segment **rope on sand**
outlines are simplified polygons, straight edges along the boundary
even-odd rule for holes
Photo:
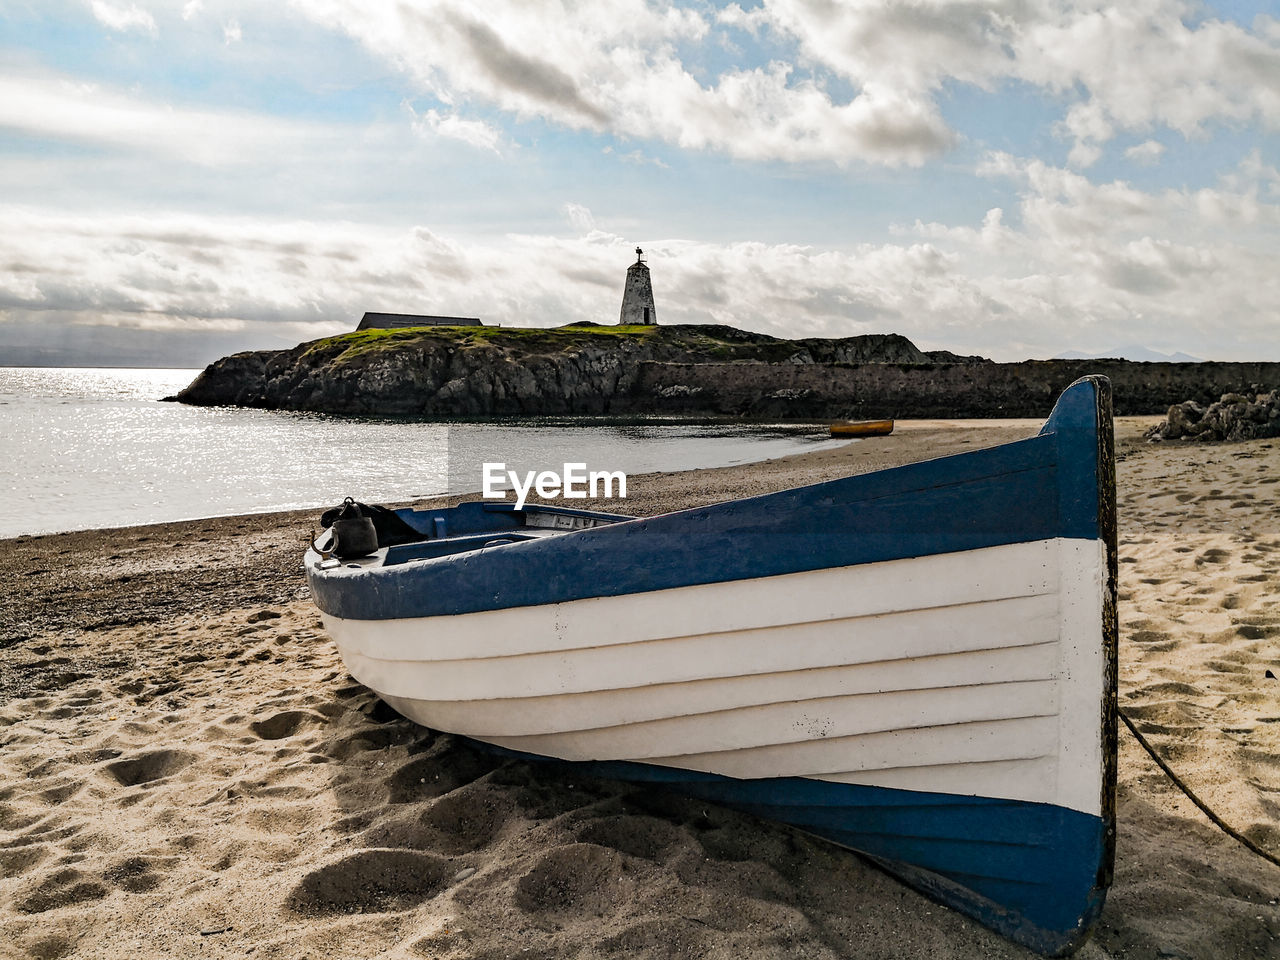
[[[1280,867],[1280,858],[1261,848],[1247,837],[1237,831],[1225,822],[1196,795],[1189,787],[1168,765],[1157,753],[1145,737],[1140,733],[1131,719],[1122,711],[1117,712],[1134,737],[1171,781],[1220,829],[1259,856]]]

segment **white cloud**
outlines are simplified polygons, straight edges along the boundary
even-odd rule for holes
[[[189,0],[183,5],[181,14],[183,20],[189,21],[201,12],[203,8],[203,0]]]
[[[1070,166],[1077,169],[1084,169],[1090,167],[1101,158],[1103,151],[1102,147],[1097,144],[1087,140],[1077,140],[1069,151],[1067,161]]]
[[[731,3],[717,12],[716,19],[718,23],[743,30],[758,38],[762,30],[769,25],[769,17],[763,5],[746,12],[738,3]]]
[[[650,156],[638,148],[630,151],[624,152],[615,151],[611,144],[602,148],[602,153],[616,155],[618,159],[626,163],[637,165],[651,165],[663,169],[669,169],[669,165],[660,158]]]
[[[1087,168],[1118,131],[1142,133],[1160,125],[1192,137],[1214,123],[1256,123],[1280,130],[1280,21],[1260,15],[1251,28],[1217,20],[1192,21],[1197,9],[1186,0],[978,0],[875,0],[837,5],[826,0],[771,0],[746,12],[736,3],[718,10],[619,0],[573,5],[494,0],[479,18],[463,0],[370,3],[353,0],[292,0],[295,7],[322,25],[345,31],[449,105],[472,98],[522,117],[538,116],[575,129],[589,129],[758,160],[845,165],[853,161],[915,166],[944,151],[956,139],[939,112],[939,99],[948,85],[966,84],[992,91],[1011,81],[1028,84],[1066,106],[1058,130],[1075,142],[1072,165]],[[704,65],[681,52],[703,44],[714,30],[720,49],[737,50],[730,37],[769,37],[786,54],[768,64],[733,64],[704,80]],[[852,96],[834,97],[825,78],[830,74],[849,82]]]
[[[572,202],[565,202],[562,207],[565,218],[572,228],[578,232],[584,234],[590,233],[596,229],[596,222],[589,208],[583,205]]]
[[[1073,347],[1105,349],[1117,337],[1216,358],[1255,359],[1274,345],[1273,323],[1280,308],[1280,283],[1269,264],[1280,207],[1259,198],[1260,188],[1278,174],[1252,154],[1215,189],[1144,192],[1125,182],[1093,183],[1084,176],[1033,160],[995,154],[983,166],[984,175],[1011,180],[1020,190],[1018,229],[1000,228],[1001,245],[993,252],[974,235],[925,224],[918,231],[960,256],[959,269],[966,281],[987,292],[999,315],[1018,319],[1009,330],[1013,344],[1021,341],[1030,353],[1048,356]]]
[[[991,89],[1004,80],[1021,81],[1068,100],[1063,130],[1082,144],[1076,158],[1084,166],[1117,130],[1143,131],[1160,124],[1192,137],[1210,123],[1258,123],[1280,129],[1280,32],[1276,19],[1259,15],[1252,29],[1214,19],[1187,26],[1198,7],[1184,0],[1132,0],[1119,6],[1110,0],[917,0],[913,3],[875,2],[841,5],[814,0],[773,0],[762,7],[772,28],[796,38],[804,53],[856,83],[881,82],[920,95],[956,81]]]
[[[638,139],[655,138],[687,148],[712,150],[750,159],[844,164],[868,160],[892,165],[918,164],[947,147],[952,139],[933,102],[873,80],[847,102],[840,102],[809,76],[782,62],[724,70],[710,82],[702,83],[677,52],[680,45],[703,41],[713,24],[699,12],[663,4],[653,8],[640,0],[607,0],[570,7],[536,5],[507,0],[486,5],[483,19],[478,19],[470,6],[454,0],[426,0],[413,4],[369,4],[346,0],[294,0],[295,7],[322,24],[354,36],[374,53],[409,73],[424,90],[451,104],[471,98],[522,117],[543,117],[570,128],[604,131]]]
[[[1147,140],[1141,143],[1125,149],[1125,157],[1138,164],[1147,166],[1156,164],[1164,153],[1166,148],[1162,143],[1154,140]]]
[[[158,37],[158,29],[152,14],[134,3],[126,7],[100,0],[90,0],[90,8],[95,18],[106,27],[117,32],[139,31],[154,37]]]
[[[1148,192],[1121,181],[1095,183],[1077,172],[996,153],[983,166],[984,175],[1011,183],[1018,193],[1016,210],[992,208],[975,224],[916,223],[892,241],[832,250],[784,243],[642,239],[664,322],[722,322],[784,336],[899,332],[924,345],[1011,359],[1131,343],[1218,359],[1248,359],[1274,352],[1274,319],[1280,312],[1280,280],[1273,267],[1280,205],[1270,191],[1280,173],[1253,154],[1214,188]],[[243,323],[309,337],[347,328],[367,309],[481,316],[491,323],[546,326],[581,320],[614,320],[636,239],[603,232],[586,206],[568,201],[560,208],[572,234],[463,239],[423,227],[391,229],[341,222],[268,221],[244,218],[76,216],[0,207],[0,320],[139,326]]]
[[[78,83],[57,75],[0,75],[0,126],[43,137],[170,155],[185,161],[212,166],[248,163],[268,158],[280,159],[284,152],[296,150],[309,143],[313,148],[341,140],[340,132],[332,127],[255,114],[196,108],[181,109],[94,85]]]
[[[456,140],[477,148],[501,154],[502,132],[484,121],[466,119],[453,112],[445,113],[432,109],[420,114],[415,111],[411,103],[406,102],[402,105],[410,113],[414,130],[421,136],[433,135]]]
[[[242,38],[242,29],[238,19],[232,18],[223,26],[224,43],[228,45],[241,42]]]

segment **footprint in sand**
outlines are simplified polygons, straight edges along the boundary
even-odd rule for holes
[[[83,781],[73,781],[52,786],[42,790],[38,794],[41,800],[51,805],[59,805],[80,791],[84,786]]]
[[[101,899],[109,895],[110,890],[93,878],[98,871],[83,871],[75,867],[65,867],[50,874],[36,886],[34,890],[16,903],[19,912],[33,914]]]
[[[1250,672],[1248,667],[1235,663],[1228,662],[1224,660],[1210,660],[1205,665],[1207,668],[1217,673],[1238,674],[1242,674]]]
[[[250,728],[256,736],[264,740],[278,740],[293,736],[300,728],[327,723],[327,718],[317,713],[301,710],[289,710],[274,715],[263,720],[251,723]]]
[[[1133,698],[1144,698],[1182,696],[1198,697],[1204,695],[1205,691],[1188,683],[1173,681],[1152,684],[1128,692],[1126,696]]]
[[[407,729],[391,725],[365,728],[335,741],[329,751],[333,758],[340,760],[347,760],[361,752],[386,749],[391,746],[397,746],[411,742],[420,731],[413,729]]]
[[[720,930],[699,919],[683,917],[644,920],[628,927],[620,933],[602,941],[601,946],[608,956],[690,957],[736,955],[732,942],[732,931]]]
[[[618,815],[590,821],[577,831],[577,836],[580,841],[610,848],[637,858],[658,862],[664,849],[681,849],[690,842],[691,836],[690,832],[667,821],[646,815]]]
[[[190,764],[194,760],[194,755],[184,751],[169,749],[162,749],[144,753],[134,757],[118,760],[107,764],[105,768],[106,773],[122,786],[137,786],[153,782],[175,774]]]
[[[1202,724],[1202,712],[1193,704],[1178,700],[1164,700],[1155,702],[1130,706],[1126,710],[1127,715],[1136,722],[1139,729],[1144,733],[1167,734],[1188,733],[1199,729]]]
[[[409,909],[432,898],[445,888],[457,867],[444,858],[416,851],[400,849],[370,849],[346,856],[311,872],[300,881],[287,899],[287,907],[295,913],[336,915],[357,912],[385,912]]]
[[[515,905],[525,911],[555,918],[601,916],[616,911],[618,905],[630,901],[634,894],[634,883],[628,872],[627,856],[613,849],[589,843],[577,843],[554,848],[542,856],[537,864],[517,882],[514,898]]]
[[[419,823],[428,833],[428,845],[434,850],[452,856],[473,852],[491,844],[514,818],[514,804],[506,791],[474,783],[437,799],[419,818]]]
[[[79,937],[59,934],[51,934],[39,938],[27,946],[27,955],[34,960],[58,960],[70,953]]]
[[[1142,645],[1143,649],[1149,651],[1162,651],[1170,649],[1178,645],[1179,641],[1173,640],[1168,632],[1153,630],[1137,630],[1127,635],[1127,640],[1133,643]]]
[[[503,764],[503,759],[460,745],[455,739],[445,737],[439,740],[424,754],[398,768],[389,779],[389,802],[393,804],[412,803],[439,797],[482,777]]]
[[[0,850],[0,875],[8,878],[12,878],[24,873],[43,862],[52,854],[49,847],[43,844],[32,844],[32,845]]]
[[[171,869],[181,861],[179,857],[166,857],[158,858],[139,856],[131,856],[109,867],[103,874],[104,878],[120,889],[133,893],[146,893],[157,887],[162,881],[165,870]]]
[[[1280,632],[1280,626],[1265,622],[1237,622],[1235,630],[1236,634],[1245,639],[1252,640],[1261,640]]]

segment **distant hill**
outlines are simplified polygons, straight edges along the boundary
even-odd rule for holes
[[[1172,354],[1164,354],[1139,345],[1124,345],[1105,352],[1090,353],[1079,351],[1068,351],[1057,355],[1052,359],[1069,360],[1102,359],[1121,359],[1137,362],[1153,362],[1194,363],[1206,362],[1201,358],[1179,352]]]

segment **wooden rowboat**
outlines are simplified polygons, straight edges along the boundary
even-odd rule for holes
[[[352,675],[413,721],[524,755],[566,762],[582,773],[647,782],[787,823],[860,852],[929,895],[1048,955],[1077,949],[1098,917],[1111,877],[1114,837],[1116,678],[1115,503],[1109,383],[1091,376],[1066,389],[1039,434],[1015,443],[762,496],[646,518],[500,503],[468,503],[452,509],[395,512],[408,534],[362,558],[343,560],[312,549],[305,561],[312,593]]]
[[[894,419],[882,419],[880,420],[846,421],[833,422],[830,426],[830,434],[834,437],[850,436],[854,437],[869,436],[882,436],[891,434],[894,427]]]

